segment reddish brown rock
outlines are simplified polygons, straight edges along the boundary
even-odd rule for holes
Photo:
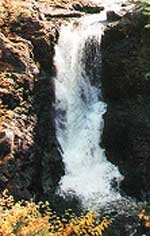
[[[0,126],[2,127],[0,135],[0,185],[1,189],[8,188],[17,198],[29,198],[34,195],[38,198],[45,196],[50,196],[56,187],[61,175],[63,174],[63,166],[59,152],[57,148],[57,143],[55,135],[55,128],[53,115],[54,89],[52,77],[55,72],[53,64],[54,46],[57,39],[57,31],[53,24],[40,20],[38,16],[28,17],[21,16],[20,21],[13,21],[11,27],[12,31],[6,37],[6,29],[0,33],[0,104],[1,108],[0,113]]]

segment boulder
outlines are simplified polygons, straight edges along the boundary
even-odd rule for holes
[[[117,21],[121,19],[121,16],[113,11],[107,11],[107,20],[112,22],[113,21]]]

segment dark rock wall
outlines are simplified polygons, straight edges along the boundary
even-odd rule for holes
[[[126,14],[119,22],[115,22],[109,25],[103,38],[102,50],[103,72],[103,79],[102,84],[104,97],[108,105],[108,110],[104,117],[105,123],[103,138],[103,144],[106,150],[106,154],[109,160],[119,167],[121,173],[124,175],[125,179],[121,184],[121,188],[125,194],[141,199],[148,199],[150,196],[150,170],[149,172],[150,164],[150,79],[148,76],[148,72],[150,68],[150,31],[144,27],[148,20],[147,17],[138,12]]]

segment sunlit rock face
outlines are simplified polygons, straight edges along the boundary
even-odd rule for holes
[[[10,28],[14,31],[7,35],[6,28],[2,26],[0,36],[0,123],[0,187],[2,191],[5,187],[18,198],[24,198],[28,199],[35,195],[38,199],[51,194],[54,190],[59,180],[59,176],[63,175],[63,165],[57,145],[57,141],[55,137],[55,129],[52,104],[55,100],[54,93],[54,85],[52,80],[52,76],[55,72],[53,64],[54,44],[56,42],[57,34],[53,24],[47,24],[39,19],[38,15],[31,16],[23,15],[19,22],[14,20]]]

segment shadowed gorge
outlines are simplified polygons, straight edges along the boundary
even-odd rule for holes
[[[112,223],[107,232],[109,236],[134,236],[149,235],[150,222],[149,218],[150,212],[149,204],[150,194],[150,96],[150,30],[149,3],[136,1],[130,2],[122,0],[100,1],[46,0],[27,0],[23,1],[15,0],[1,0],[0,5],[0,195],[0,199],[3,198],[3,190],[8,189],[9,193],[13,195],[16,201],[24,200],[47,201],[61,218],[66,209],[70,208],[80,216],[89,209],[97,211],[100,222],[106,214],[112,219]],[[77,235],[69,228],[68,235]]]

